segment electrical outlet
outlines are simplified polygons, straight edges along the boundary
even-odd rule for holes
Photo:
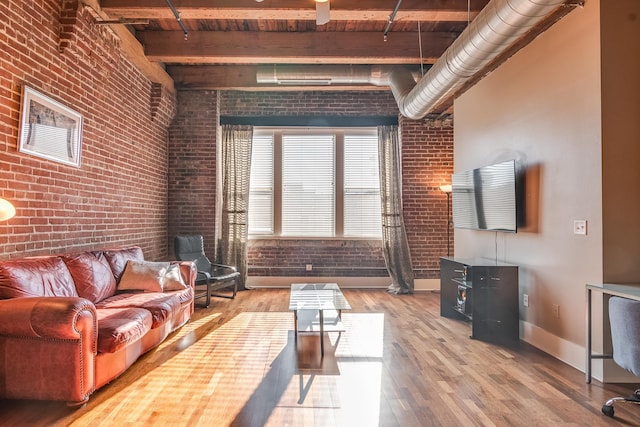
[[[528,307],[529,305],[529,299],[528,294],[523,294],[523,303],[524,307]]]
[[[313,267],[312,264],[306,264],[306,271],[312,271]]]
[[[559,317],[559,305],[557,304],[553,304],[553,314],[556,319],[560,318]]]

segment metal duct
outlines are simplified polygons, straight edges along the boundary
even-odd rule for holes
[[[418,83],[410,91],[407,95],[396,99],[401,113],[408,118],[419,119],[427,115],[433,107],[463,84],[471,77],[499,55],[539,22],[564,3],[565,0],[492,0],[485,7]],[[405,87],[397,92],[404,93]]]
[[[259,67],[257,77],[258,83],[299,84],[303,82],[310,84],[366,83],[381,86],[390,86],[402,115],[412,119],[421,119],[431,112],[433,108],[455,91],[470,78],[512,45],[516,41],[560,6],[567,0],[491,0],[485,7],[420,80],[416,83],[411,72],[402,67],[369,66],[365,65],[339,66],[279,66]]]
[[[371,84],[377,86],[388,86],[389,81],[388,76],[392,68],[377,65],[273,65],[259,65],[258,70],[256,75],[258,83],[265,83],[285,85],[320,85],[343,84]]]

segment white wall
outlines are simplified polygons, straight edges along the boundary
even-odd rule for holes
[[[599,0],[589,0],[584,7],[573,11],[462,96],[455,103],[454,171],[460,171],[515,158],[519,165],[539,171],[538,194],[530,192],[528,203],[536,202],[538,220],[532,230],[511,234],[455,230],[455,257],[482,256],[520,265],[520,295],[529,294],[529,308],[520,305],[521,338],[580,369],[584,369],[585,313],[585,283],[601,283],[603,275],[601,118]],[[588,220],[588,235],[573,235],[573,221],[577,219]],[[559,317],[554,316],[554,304],[559,305]]]

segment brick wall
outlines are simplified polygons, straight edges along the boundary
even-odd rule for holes
[[[170,257],[167,240],[184,233],[204,233],[211,254],[215,221],[215,148],[218,116],[303,115],[397,115],[397,105],[388,91],[346,92],[226,92],[184,91],[176,96],[160,87],[160,98],[152,97],[159,87],[143,76],[122,54],[118,39],[107,27],[94,25],[92,16],[77,1],[41,0],[33,2],[0,2],[0,47],[3,53],[0,59],[0,196],[15,202],[18,216],[0,225],[0,259],[132,244],[140,244],[149,260]],[[437,187],[447,181],[452,169],[452,124],[400,119],[403,148],[405,219],[417,277],[436,277],[439,256],[446,254],[446,197]],[[251,246],[249,263],[256,273],[330,275],[378,275],[384,265],[380,249],[365,241],[261,241]],[[82,114],[84,121],[81,169],[17,152],[22,87],[26,84]],[[309,274],[300,271],[308,262],[315,266]],[[62,4],[66,7],[64,27],[60,20]]]
[[[400,123],[403,158],[403,199],[405,226],[412,256],[413,266],[417,278],[439,278],[439,257],[447,255],[447,236],[450,240],[450,253],[453,254],[453,229],[447,235],[447,228],[452,226],[447,220],[447,195],[440,190],[440,185],[449,184],[453,170],[453,121],[426,120],[416,121],[402,118]]]
[[[203,234],[206,252],[212,256],[214,252],[215,220],[216,157],[216,141],[219,106],[219,93],[214,91],[183,91],[178,93],[178,111],[169,132],[170,147],[169,166],[169,226],[168,233],[170,240],[177,235]]]
[[[203,234],[208,244],[207,252],[213,254],[214,224],[212,220],[214,201],[215,176],[210,176],[216,158],[211,145],[215,139],[215,114],[226,116],[313,116],[330,115],[353,116],[396,116],[399,110],[389,91],[345,92],[246,92],[227,91],[219,93],[219,100],[214,92],[189,91],[178,95],[178,115],[171,129],[170,167],[182,172],[171,175],[169,187],[174,206],[170,203],[170,238],[179,231]],[[403,179],[405,218],[416,278],[438,278],[439,257],[447,254],[447,196],[439,190],[439,186],[449,182],[453,164],[453,126],[450,120],[445,121],[400,119],[400,125],[403,148]],[[249,241],[249,275],[262,276],[329,276],[360,277],[386,276],[380,244],[359,240],[278,240],[261,239]],[[181,192],[190,190],[201,197],[196,203],[198,209],[207,211],[199,216],[195,213],[178,218],[172,213],[181,209],[177,197],[192,197],[174,195],[176,188]],[[305,271],[306,264],[313,264],[312,271]],[[196,104],[206,108],[194,108]]]
[[[226,91],[221,93],[221,115],[238,116],[310,116],[331,115],[354,116],[398,116],[398,108],[390,91],[373,91],[353,92],[349,91],[325,92],[250,92]]]
[[[11,200],[17,208],[17,217],[0,224],[0,259],[134,244],[141,245],[148,260],[167,257],[167,130],[176,109],[175,96],[161,87],[152,110],[151,97],[153,85],[122,55],[119,40],[107,27],[94,25],[92,15],[79,2],[54,0],[0,2],[0,161],[0,196]],[[83,115],[82,155],[80,169],[18,152],[18,139],[22,89],[25,84]],[[65,7],[65,22],[61,24],[61,5]]]

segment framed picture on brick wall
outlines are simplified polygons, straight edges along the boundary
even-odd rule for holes
[[[29,87],[24,86],[22,99],[21,126],[19,138],[19,151],[80,168],[82,130],[82,115],[54,100],[40,93]]]

